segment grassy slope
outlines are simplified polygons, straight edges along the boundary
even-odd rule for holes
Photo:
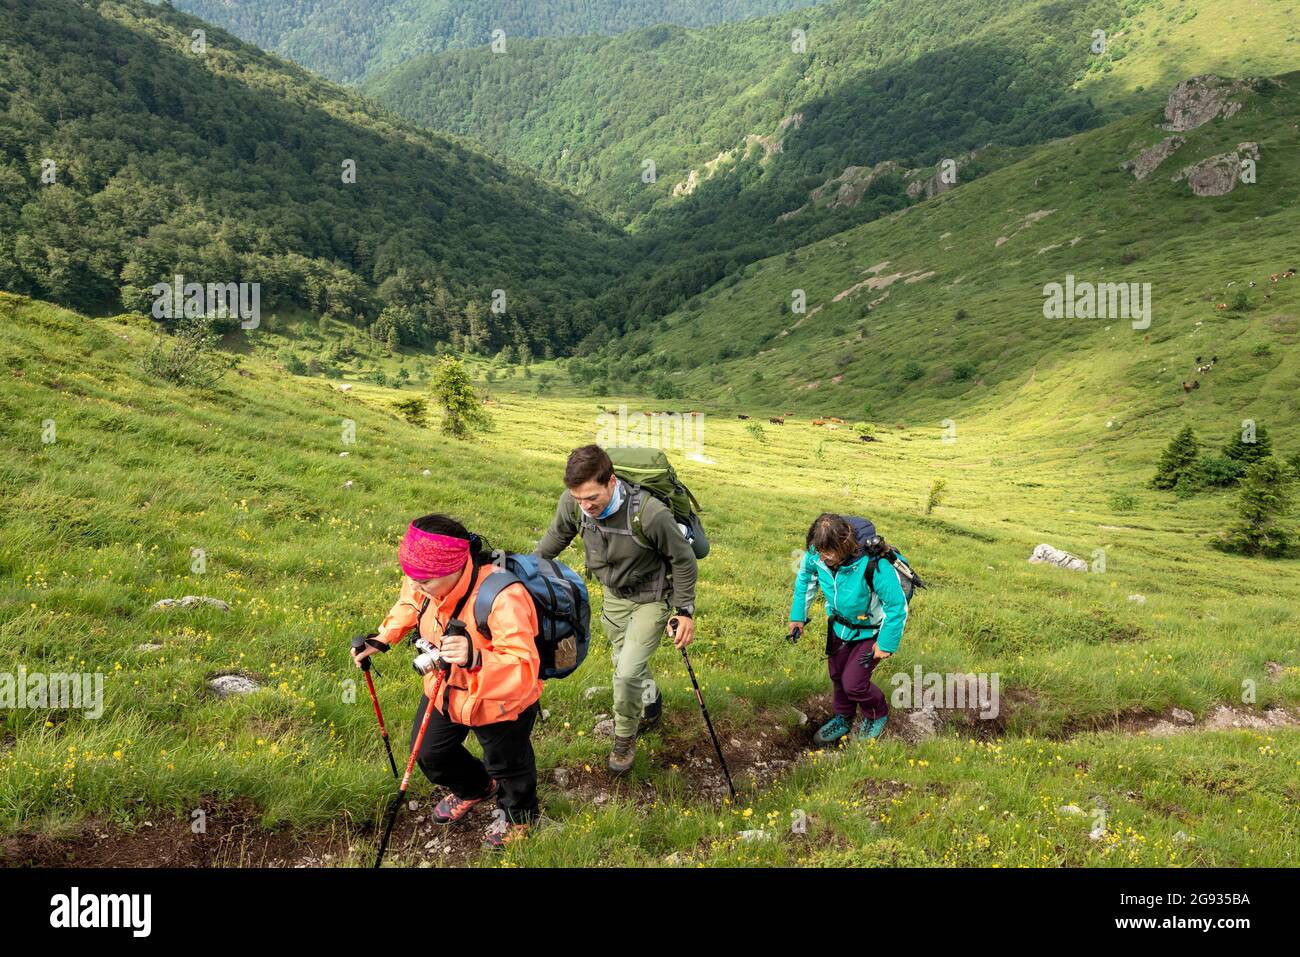
[[[1042,737],[1109,726],[1117,716],[1238,702],[1243,679],[1258,682],[1260,704],[1300,705],[1300,659],[1291,613],[1300,597],[1293,563],[1257,563],[1210,553],[1202,538],[1226,513],[1223,498],[1172,499],[1140,491],[1137,515],[1112,515],[1103,503],[1106,484],[1138,485],[1150,449],[1126,430],[1099,451],[1036,420],[1062,412],[1052,396],[1077,392],[1068,367],[1045,362],[1017,401],[961,414],[957,443],[943,445],[933,429],[889,431],[875,446],[791,424],[760,443],[720,409],[706,420],[705,464],[681,463],[707,508],[716,551],[702,566],[700,640],[693,658],[725,740],[788,724],[827,684],[817,642],[782,643],[792,557],[808,519],[823,507],[867,512],[914,557],[934,586],[919,599],[903,648],[879,679],[913,669],[999,671],[1005,711],[997,729],[977,725],[913,747],[896,739],[804,761],[778,783],[721,810],[701,799],[675,761],[690,748],[707,749],[685,676],[670,650],[654,662],[667,702],[666,727],[647,738],[636,774],[659,790],[657,803],[592,802],[608,745],[589,731],[609,697],[583,700],[583,688],[608,683],[608,651],[601,641],[582,675],[546,689],[551,718],[536,735],[549,828],[509,859],[528,864],[698,863],[1295,864],[1297,731],[1202,733],[1167,740],[1094,732],[1055,743]],[[384,613],[399,583],[392,553],[405,521],[426,509],[447,509],[503,547],[529,548],[551,510],[565,452],[597,431],[592,401],[497,396],[496,431],[465,445],[400,421],[386,409],[393,392],[359,385],[349,398],[319,380],[290,378],[256,355],[206,397],[142,381],[137,363],[153,333],[139,324],[87,320],[47,305],[0,295],[0,429],[7,452],[0,467],[0,647],[29,669],[108,672],[103,719],[25,711],[4,716],[11,746],[0,749],[0,830],[47,828],[91,814],[129,822],[215,800],[250,798],[270,821],[310,826],[375,820],[390,786],[365,693],[345,704],[346,639]],[[402,651],[381,661],[380,692],[399,742],[418,691]],[[1085,555],[1106,548],[1106,573],[1073,574],[1023,561],[1040,539]],[[228,703],[210,697],[205,678],[239,668],[270,683],[267,691]],[[233,612],[150,612],[154,600],[193,592],[228,599]],[[809,815],[809,832],[755,845],[738,834],[770,822],[780,831],[795,810]],[[1110,809],[1107,837],[1089,841],[1090,821],[1060,815],[1067,803]],[[927,519],[919,504],[933,476],[949,478],[949,503]],[[563,793],[546,772],[571,767],[580,787]],[[207,573],[190,574],[191,548],[207,550]],[[1082,413],[1100,435],[1104,398]],[[357,421],[356,444],[340,444],[343,418]],[[57,443],[41,443],[45,419],[57,425]]]
[[[1294,283],[1269,284],[1269,276],[1293,265],[1298,193],[1286,160],[1299,145],[1300,75],[1282,76],[1272,95],[1252,95],[1241,113],[1188,134],[1188,143],[1142,183],[1119,165],[1162,137],[1157,109],[1045,147],[1018,163],[900,214],[850,231],[747,268],[741,282],[720,284],[665,320],[665,328],[649,338],[649,350],[707,364],[677,375],[684,390],[736,403],[859,419],[868,405],[877,419],[938,422],[944,417],[1000,416],[1009,435],[1090,445],[1131,465],[1184,419],[1225,438],[1247,414],[1275,425],[1293,448],[1300,440],[1293,426],[1300,408],[1293,386],[1299,371],[1293,343],[1300,322]],[[1152,282],[1152,326],[1138,333],[1123,321],[1044,319],[1043,286],[1071,274],[1079,281]],[[1186,184],[1170,181],[1174,171],[1248,140],[1260,143],[1258,182],[1217,198],[1192,196]],[[883,261],[882,275],[935,273],[913,284],[900,279],[881,291],[862,290],[836,303],[833,296],[863,280]],[[1179,382],[1195,377],[1194,358],[1201,353],[1222,359],[1195,394],[1185,395]],[[1242,314],[1215,309],[1250,283],[1252,311]],[[755,354],[723,363],[708,362],[711,353],[726,343]],[[809,316],[791,316],[787,306],[794,289],[806,290]],[[963,360],[975,363],[975,376],[958,382],[952,367]],[[921,379],[906,382],[902,371],[909,360],[922,365]],[[862,303],[889,294],[866,318],[859,318]],[[1051,210],[1050,214],[1025,227],[1029,214]]]
[[[1197,73],[1221,73],[1231,75],[1265,75],[1277,72],[1283,65],[1300,63],[1300,29],[1290,3],[1279,0],[1196,0],[1195,4],[1160,0],[1142,7],[1108,38],[1108,54],[1097,58],[1076,86],[1102,104],[1162,103],[1167,87]]]

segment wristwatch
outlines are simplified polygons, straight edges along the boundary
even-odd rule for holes
[[[674,614],[693,619],[694,617],[694,606],[677,606],[674,610]]]

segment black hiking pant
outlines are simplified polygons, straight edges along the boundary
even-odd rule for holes
[[[443,786],[462,799],[472,799],[483,795],[494,777],[498,783],[497,805],[512,823],[531,823],[538,815],[537,777],[534,751],[531,742],[531,730],[540,711],[540,704],[536,702],[514,719],[472,728],[451,721],[436,709],[431,716],[416,759],[420,768],[433,784]],[[483,748],[484,758],[481,762],[464,747],[464,742],[471,729]],[[411,731],[411,748],[414,743],[429,700],[422,694]]]

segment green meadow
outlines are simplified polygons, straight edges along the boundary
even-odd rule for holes
[[[377,823],[394,789],[366,691],[346,652],[349,638],[376,625],[398,593],[397,543],[409,519],[432,509],[452,513],[500,548],[530,551],[552,512],[567,451],[598,436],[602,410],[702,412],[699,455],[669,452],[702,503],[715,550],[702,564],[694,663],[740,791],[733,803],[718,789],[711,748],[679,655],[665,646],[652,663],[666,703],[664,726],[644,737],[632,776],[616,782],[603,769],[610,742],[592,729],[609,707],[609,649],[599,633],[582,671],[545,689],[546,721],[535,731],[545,826],[500,858],[476,851],[485,816],[464,824],[474,841],[454,852],[429,852],[408,811],[390,862],[516,865],[1295,865],[1300,773],[1300,640],[1296,562],[1240,558],[1211,550],[1208,539],[1229,519],[1232,492],[1180,498],[1144,486],[1180,414],[1169,387],[1117,382],[1199,346],[1188,334],[1153,325],[1150,348],[1128,329],[1096,332],[940,420],[941,399],[871,417],[877,442],[809,423],[816,411],[769,423],[787,404],[718,395],[696,401],[584,395],[570,385],[541,396],[520,375],[491,386],[492,429],[462,442],[398,415],[391,403],[415,391],[289,375],[275,358],[293,331],[233,333],[242,364],[202,393],[150,381],[140,364],[156,333],[143,317],[93,320],[23,297],[0,293],[0,430],[6,455],[0,461],[0,649],[29,672],[104,673],[104,712],[9,709],[0,728],[0,852],[19,863],[32,847],[99,831],[126,845],[163,821],[239,812],[251,830],[332,842],[329,863],[369,865]],[[991,720],[943,710],[937,735],[921,738],[900,706],[881,741],[810,753],[811,730],[830,713],[817,625],[798,646],[784,640],[795,556],[809,522],[822,509],[868,515],[912,560],[931,586],[917,596],[899,654],[877,671],[877,681],[923,672],[997,674],[1001,707]],[[419,689],[405,646],[377,661],[377,684],[400,763]],[[1218,413],[1199,412],[1203,442],[1229,439],[1251,387],[1244,382]],[[1026,561],[1043,541],[1090,561],[1087,574]],[[207,682],[231,672],[254,678],[262,690],[220,700]],[[154,602],[193,594],[222,599],[231,607],[156,610]],[[1158,733],[1175,708],[1192,712],[1198,724],[1177,734]],[[1280,450],[1295,450],[1294,424],[1267,419]],[[1211,730],[1218,707],[1235,708],[1243,726]],[[1249,318],[1246,340],[1267,328],[1267,314]],[[417,773],[412,799],[437,798]],[[946,483],[937,504],[926,510],[935,479]],[[829,404],[824,415],[868,416]]]

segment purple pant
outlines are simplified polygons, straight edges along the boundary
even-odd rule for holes
[[[828,668],[833,687],[833,705],[835,713],[852,721],[859,705],[865,718],[874,720],[888,714],[887,698],[883,691],[872,683],[871,678],[878,661],[874,656],[876,644],[874,639],[846,642],[833,635],[828,635]]]

